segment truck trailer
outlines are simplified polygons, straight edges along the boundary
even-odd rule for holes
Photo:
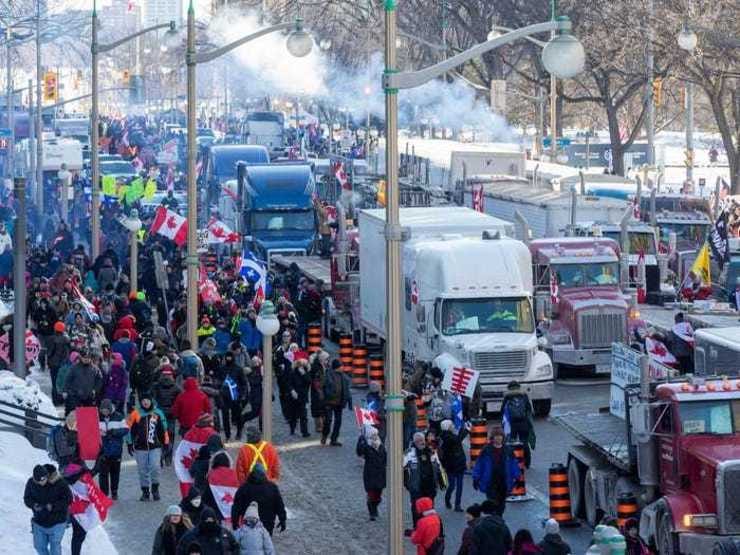
[[[506,237],[512,230],[512,224],[466,208],[450,206],[400,209],[400,223],[406,234],[402,249],[402,343],[405,365],[410,366],[418,362],[431,366],[438,356],[446,354],[459,364],[480,372],[479,382],[486,411],[498,412],[508,383],[517,379],[532,400],[536,414],[545,416],[550,411],[553,386],[552,365],[548,356],[539,350],[534,317],[531,255],[525,243]],[[387,318],[385,220],[385,210],[362,210],[359,215],[360,283],[360,322],[366,334],[384,338]]]

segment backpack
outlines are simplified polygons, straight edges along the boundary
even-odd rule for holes
[[[325,400],[333,400],[339,397],[339,401],[341,402],[342,392],[342,376],[333,371],[329,371],[324,381],[323,389]],[[337,383],[337,378],[339,378],[339,383]]]
[[[181,358],[181,374],[183,379],[192,377],[197,378],[198,376],[198,362],[195,356],[191,355],[188,355]]]
[[[443,525],[442,521],[440,517],[438,517],[440,521],[440,534],[434,541],[426,550],[427,555],[443,555],[445,548],[445,539]]]
[[[507,400],[507,407],[510,423],[521,423],[527,421],[527,399],[522,395],[514,395]]]

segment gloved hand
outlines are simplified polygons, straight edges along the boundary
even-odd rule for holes
[[[47,503],[45,507],[46,507],[47,511],[52,511],[52,505],[51,503]]]
[[[280,532],[284,532],[286,529],[286,522],[282,521],[278,524],[278,528]]]
[[[296,400],[298,399],[298,394],[295,390],[291,390],[290,394],[293,399]]]
[[[132,444],[131,443],[127,443],[127,450],[130,456],[134,456],[134,448]]]
[[[33,512],[38,512],[42,510],[43,506],[39,504],[34,504],[33,507]]]

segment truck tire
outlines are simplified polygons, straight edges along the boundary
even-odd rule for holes
[[[675,533],[671,516],[667,511],[661,517],[659,530],[658,531],[657,547],[660,555],[680,555],[680,551],[678,545],[678,540]]]
[[[541,399],[539,400],[534,400],[533,403],[534,417],[546,417],[551,413],[552,399]]]
[[[574,518],[582,518],[584,510],[583,494],[584,478],[584,465],[574,457],[570,457],[568,464],[568,476],[569,494],[571,505],[571,513]]]
[[[712,551],[712,555],[740,555],[740,540],[736,539],[728,538],[717,542],[714,546]]]
[[[594,478],[591,471],[587,471],[584,480],[583,494],[584,502],[584,510],[586,522],[592,527],[594,527],[599,524],[603,516],[603,512],[598,505],[597,490]]]

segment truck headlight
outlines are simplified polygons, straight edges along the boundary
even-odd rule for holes
[[[716,514],[684,514],[682,521],[685,528],[701,528],[714,529],[718,528],[718,519]]]
[[[552,367],[549,363],[545,365],[537,367],[536,374],[536,376],[540,376],[539,377],[552,375]]]

